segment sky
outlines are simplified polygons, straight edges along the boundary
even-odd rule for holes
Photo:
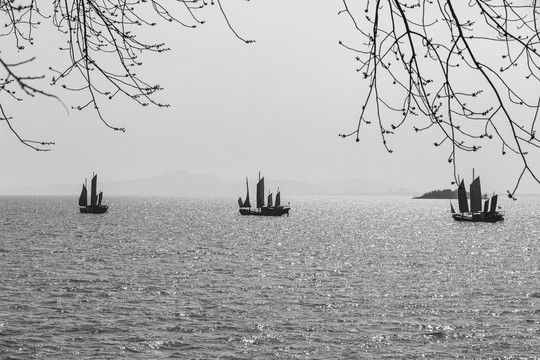
[[[359,143],[354,138],[342,139],[338,135],[355,129],[366,87],[356,70],[357,64],[353,55],[338,44],[338,40],[362,41],[347,17],[337,14],[343,8],[340,1],[311,2],[307,0],[239,1],[221,1],[231,22],[242,37],[257,41],[249,45],[239,41],[228,28],[217,6],[210,6],[200,15],[207,23],[195,29],[187,29],[176,24],[163,24],[140,35],[166,42],[171,52],[144,55],[143,77],[165,88],[155,96],[158,101],[170,104],[170,108],[142,107],[130,100],[102,101],[101,107],[105,117],[112,125],[127,128],[125,133],[113,131],[103,125],[91,109],[80,111],[68,109],[56,101],[39,97],[17,106],[11,113],[17,118],[13,123],[24,137],[56,142],[51,152],[36,152],[20,144],[4,125],[0,125],[0,148],[3,154],[0,160],[0,189],[23,186],[36,188],[52,184],[81,183],[95,171],[103,181],[119,181],[159,175],[180,170],[201,174],[212,174],[228,180],[256,177],[259,171],[272,179],[295,180],[314,182],[343,179],[366,179],[382,181],[419,192],[452,187],[453,169],[448,163],[449,148],[432,146],[437,136],[415,133],[412,127],[406,127],[388,141],[393,153],[388,153],[382,144],[377,125],[366,127]],[[499,147],[459,155],[458,171],[469,181],[473,170],[482,177],[483,190],[501,193],[513,188],[520,171],[516,158],[501,157]],[[52,63],[64,61],[62,54],[49,50],[58,48],[61,40],[55,32],[36,33],[35,51]],[[526,178],[519,190],[523,193],[540,193],[540,186]],[[62,93],[62,100],[69,106],[76,102],[78,94]]]

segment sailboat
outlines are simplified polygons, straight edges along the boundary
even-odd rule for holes
[[[79,208],[81,213],[87,213],[98,214],[105,213],[108,209],[108,205],[102,205],[103,193],[101,190],[97,195],[97,174],[94,174],[91,181],[91,185],[90,204],[88,204],[87,192],[86,179],[82,189],[81,194],[79,198]]]
[[[458,187],[458,201],[459,213],[456,214],[451,203],[451,210],[453,219],[457,221],[476,222],[488,222],[492,223],[504,220],[503,214],[497,211],[497,205],[498,195],[494,194],[491,198],[491,204],[490,199],[486,199],[482,206],[482,198],[480,180],[479,176],[475,178],[473,173],[474,180],[470,185],[470,210],[467,198],[467,193],[465,187],[464,180],[461,181]]]
[[[281,205],[281,197],[279,187],[277,191],[274,204],[273,198],[273,194],[270,192],[267,199],[267,204],[265,207],[264,184],[264,176],[262,179],[259,171],[259,179],[257,186],[256,209],[252,209],[250,202],[248,180],[246,177],[246,182],[247,194],[244,202],[239,196],[238,203],[240,208],[239,211],[241,215],[271,216],[276,216],[289,215],[290,207]]]

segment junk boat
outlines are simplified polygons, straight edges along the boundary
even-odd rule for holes
[[[264,204],[264,176],[262,179],[259,171],[259,180],[257,184],[257,188],[256,209],[252,209],[250,202],[248,180],[246,176],[246,182],[247,192],[245,200],[243,202],[240,196],[238,199],[238,203],[240,208],[239,211],[241,215],[270,216],[276,216],[289,215],[290,206],[285,206],[281,205],[281,198],[279,188],[278,188],[274,204],[272,192],[270,192],[267,199],[267,205]]]
[[[108,205],[102,205],[103,193],[101,190],[97,195],[97,174],[94,174],[91,181],[91,185],[90,204],[88,204],[87,194],[86,179],[82,189],[81,194],[79,200],[79,208],[81,213],[85,213],[100,214],[105,213],[108,209]]]
[[[494,194],[491,198],[491,204],[490,199],[486,199],[482,207],[482,197],[481,192],[480,177],[476,177],[470,185],[470,209],[469,209],[464,181],[462,180],[458,187],[458,199],[459,213],[456,213],[451,203],[452,218],[457,221],[472,222],[484,222],[493,223],[504,220],[503,214],[497,211],[497,205],[498,195]]]

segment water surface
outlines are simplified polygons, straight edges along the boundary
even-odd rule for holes
[[[538,198],[522,198],[516,202],[501,201],[508,219],[498,224],[471,224],[452,221],[447,200],[416,200],[400,197],[291,197],[291,217],[274,218],[239,216],[235,199],[111,197],[109,212],[102,215],[80,214],[72,197],[0,197],[0,359],[62,358],[66,359],[171,358],[206,359],[295,359],[388,358],[533,359],[540,353],[540,254],[539,245],[540,206]]]

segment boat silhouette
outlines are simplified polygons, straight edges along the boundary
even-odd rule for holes
[[[289,215],[290,206],[285,206],[281,205],[281,197],[279,187],[276,194],[275,203],[273,201],[273,194],[270,192],[267,199],[267,204],[265,207],[264,184],[264,177],[261,178],[259,171],[259,179],[257,186],[256,208],[252,209],[250,202],[248,180],[246,176],[246,185],[247,191],[245,201],[242,201],[241,197],[238,198],[238,203],[240,208],[239,211],[241,215],[268,216],[276,216]]]
[[[482,207],[482,197],[480,180],[479,176],[475,178],[473,174],[474,181],[470,185],[470,209],[468,203],[464,180],[461,181],[458,187],[458,199],[459,213],[456,213],[451,203],[451,210],[453,219],[457,221],[474,222],[488,222],[492,223],[504,220],[504,217],[502,213],[497,211],[497,205],[498,195],[494,194],[491,198],[491,204],[490,199],[486,199]]]
[[[97,174],[93,174],[91,185],[90,204],[88,204],[88,200],[86,182],[86,178],[79,198],[79,208],[81,213],[85,213],[100,214],[105,213],[108,209],[108,205],[102,205],[103,193],[101,190],[97,195]]]

